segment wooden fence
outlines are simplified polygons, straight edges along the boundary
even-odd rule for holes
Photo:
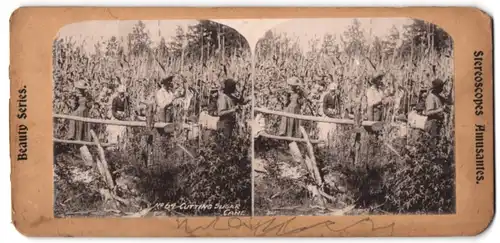
[[[318,144],[327,142],[328,141],[315,140],[311,140],[304,127],[300,126],[300,131],[302,135],[302,138],[280,136],[268,134],[263,130],[256,132],[257,136],[273,139],[284,140],[289,141],[290,152],[293,156],[295,161],[305,164],[310,176],[313,180],[313,183],[308,185],[308,187],[314,198],[317,198],[322,206],[326,208],[326,200],[335,200],[332,196],[324,192],[324,183],[321,177],[314,153],[313,144]],[[384,124],[383,122],[375,121],[361,121],[357,122],[352,119],[339,119],[324,117],[309,116],[296,114],[256,107],[253,111],[257,112],[302,120],[324,123],[331,123],[354,126],[357,127],[363,127],[367,130],[374,131],[378,131],[382,129]],[[359,136],[356,136],[355,143],[353,150],[354,154],[353,163],[357,164],[359,160],[360,142]],[[297,144],[297,142],[305,143],[307,154],[303,156]],[[358,130],[356,133],[362,132]],[[260,129],[265,129],[261,127]]]

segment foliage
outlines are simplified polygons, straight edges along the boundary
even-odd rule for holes
[[[56,155],[54,163],[54,214],[56,217],[65,216],[73,216],[72,213],[98,209],[102,209],[101,196],[99,193],[99,188],[102,188],[105,184],[97,174],[98,173],[89,173],[90,183],[76,179],[75,174],[84,171],[93,171],[91,169],[79,161],[75,160],[73,156],[63,155]],[[56,146],[54,150],[59,150],[62,149]]]
[[[268,31],[258,44],[255,88],[257,92],[255,106],[283,111],[285,105],[284,92],[287,88],[285,80],[292,75],[304,81],[304,88],[307,92],[307,105],[302,106],[301,114],[317,116],[320,105],[319,99],[327,83],[338,81],[342,103],[340,109],[344,118],[347,113],[356,113],[356,107],[362,106],[361,114],[366,114],[364,96],[370,77],[380,70],[388,74],[384,80],[385,89],[389,91],[404,90],[401,113],[406,114],[409,110],[409,105],[417,103],[419,90],[429,88],[432,79],[439,78],[446,81],[444,96],[453,96],[453,45],[451,37],[440,27],[416,19],[400,31],[394,26],[387,36],[372,37],[363,32],[359,21],[354,20],[344,33],[336,35],[327,34],[321,38],[311,39],[308,50],[302,50],[296,41],[286,35]],[[360,164],[353,165],[355,132],[351,126],[338,126],[334,148],[315,148],[316,158],[324,176],[336,175],[338,184],[347,189],[340,191],[330,188],[326,189],[342,200],[331,202],[334,207],[355,203],[358,209],[381,213],[453,213],[455,209],[454,179],[454,119],[453,107],[446,119],[439,147],[428,145],[427,134],[411,129],[407,137],[401,137],[399,126],[393,127],[393,112],[386,115],[386,125],[378,140],[368,132],[363,132],[361,137]],[[256,201],[267,202],[255,210],[265,211],[277,206],[294,205],[293,200],[276,198],[269,204],[269,193],[258,189],[285,186],[278,177],[269,176],[256,182]],[[271,164],[282,160],[275,150],[289,150],[285,145],[278,149],[263,138],[255,143],[255,155]],[[277,134],[281,117],[273,115],[265,115],[267,133]],[[317,138],[316,122],[302,122],[312,139]],[[268,167],[270,174],[279,174],[279,168]],[[397,151],[389,149],[388,144]]]
[[[139,20],[129,34],[122,37],[115,36],[95,43],[93,51],[84,50],[84,45],[69,38],[57,38],[53,44],[53,111],[58,114],[71,114],[74,108],[73,89],[75,82],[83,79],[90,87],[88,91],[91,98],[90,118],[110,119],[111,102],[116,89],[121,84],[125,85],[133,108],[137,107],[140,101],[152,96],[160,78],[172,75],[182,75],[191,87],[197,91],[196,106],[202,110],[209,109],[210,88],[220,88],[220,82],[226,78],[232,78],[238,82],[238,91],[251,90],[250,75],[250,51],[244,38],[233,29],[210,21],[200,21],[192,26],[178,27],[176,35],[171,40],[162,38],[159,43],[154,43],[144,23]],[[250,179],[250,161],[247,157],[250,137],[245,124],[250,118],[251,106],[245,106],[238,117],[238,127],[230,144],[220,147],[220,141],[216,141],[214,137],[201,141],[178,138],[155,136],[155,163],[153,168],[144,168],[144,148],[141,140],[147,134],[145,128],[127,128],[127,135],[124,139],[125,147],[115,151],[106,151],[106,156],[112,172],[120,171],[140,179],[137,186],[144,200],[150,204],[159,203],[186,202],[198,204],[215,202],[215,198],[227,204],[239,204],[249,215],[251,190]],[[56,172],[59,177],[55,182],[58,195],[56,205],[79,191],[71,182],[65,180],[70,174],[61,172],[64,168],[73,166],[80,161],[77,146],[73,145],[73,149],[65,150],[55,149],[55,158],[69,158],[67,164],[61,163]],[[54,137],[65,138],[68,128],[68,120],[54,119]],[[100,136],[101,142],[107,142],[106,126],[93,123],[91,128]],[[99,197],[92,197],[95,202],[87,204],[96,210],[100,208]],[[194,155],[194,159],[190,159],[177,145],[185,147]],[[174,83],[175,89],[182,88],[185,81],[175,78]],[[207,211],[197,212],[191,211],[179,213],[202,215],[211,213]],[[69,213],[78,209],[77,205],[60,211]],[[82,171],[90,168],[80,167]],[[240,95],[249,96],[248,92]],[[119,172],[114,178],[120,177]]]

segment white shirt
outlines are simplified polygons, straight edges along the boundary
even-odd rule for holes
[[[168,105],[172,103],[174,99],[174,96],[172,92],[168,91],[166,91],[163,87],[156,92],[156,101],[158,105],[160,108],[164,108]]]
[[[394,103],[395,110],[399,110],[401,104],[401,100],[404,96],[404,91],[399,90],[396,92],[396,96],[395,105]]]
[[[188,110],[191,103],[191,101],[194,95],[190,90],[186,90],[186,97],[183,99],[184,107],[185,110]]]
[[[377,89],[373,86],[371,86],[366,90],[367,104],[370,107],[377,103],[381,102],[384,96],[383,92],[382,91]]]

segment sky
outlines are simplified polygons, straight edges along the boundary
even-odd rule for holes
[[[75,23],[62,27],[58,33],[57,38],[71,37],[77,43],[84,43],[84,50],[88,52],[94,52],[94,44],[98,41],[102,40],[104,41],[115,35],[119,40],[122,36],[124,41],[126,41],[126,36],[131,33],[134,25],[138,23],[138,20],[114,21],[107,20],[105,21],[88,21]],[[162,35],[167,41],[176,35],[175,34],[177,26],[186,26],[196,24],[197,20],[144,20],[142,21],[145,25],[146,29],[149,33],[152,40],[156,44],[160,42]]]
[[[333,18],[323,19],[317,18],[319,19],[295,19],[280,24],[273,29],[273,32],[278,33],[286,33],[286,35],[297,39],[304,52],[309,48],[309,41],[317,37],[321,39],[327,33],[334,35],[343,34],[353,22],[354,18]],[[413,19],[405,18],[358,18],[360,24],[360,28],[365,34],[365,36],[369,42],[370,38],[387,36],[390,32],[390,30],[393,26],[397,28],[400,33],[402,32],[404,25],[411,24]]]
[[[278,20],[234,20],[228,21],[220,20],[220,22],[225,23],[237,30],[239,29],[244,36],[248,36],[249,43],[253,44],[269,29],[279,33],[285,33],[289,36],[293,36],[297,37],[303,50],[306,51],[308,47],[308,42],[316,36],[321,37],[327,33],[336,34],[342,34],[352,22],[353,18],[332,18],[326,19],[300,19]],[[132,30],[138,20],[116,21],[105,20],[107,21],[88,21],[70,24],[63,27],[58,33],[57,37],[61,38],[70,37],[79,44],[83,43],[85,51],[91,53],[94,51],[94,44],[98,41],[104,41],[114,36],[121,38],[126,42],[126,37]],[[152,40],[155,44],[159,43],[162,36],[168,41],[175,35],[177,26],[186,27],[197,23],[197,20],[144,20],[146,29],[149,33]],[[411,23],[411,19],[405,18],[359,18],[361,25],[361,29],[365,32],[367,36],[386,36],[393,25],[401,31],[405,24]]]

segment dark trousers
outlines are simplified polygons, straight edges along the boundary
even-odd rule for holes
[[[428,134],[431,140],[431,146],[436,146],[439,144],[441,135],[441,131],[443,126],[443,122],[441,120],[433,119],[428,119],[425,125],[425,130]]]
[[[173,122],[173,115],[174,115],[172,110],[173,110],[171,106],[167,106],[166,108],[160,108],[158,114],[158,120],[161,122],[168,123]]]
[[[381,106],[377,106],[379,107],[369,107],[368,111],[367,112],[367,116],[368,120],[373,121],[382,121],[384,116],[383,115],[383,107]]]
[[[72,140],[92,141],[90,134],[90,123],[88,123],[81,121],[70,120],[69,123],[69,129],[67,135],[67,139]],[[73,116],[88,117],[89,115],[89,111],[88,109],[83,107],[79,107],[78,109],[73,112],[72,113]]]
[[[166,108],[160,108],[158,112],[158,118],[157,118],[159,122],[168,123],[172,123],[174,120],[174,115],[173,110],[171,106],[167,106]],[[157,130],[160,134],[161,135],[167,135],[169,132],[167,127],[163,128],[158,128]]]
[[[236,122],[234,119],[229,118],[221,117],[217,125],[217,129],[218,131],[224,138],[229,139],[231,138]]]

